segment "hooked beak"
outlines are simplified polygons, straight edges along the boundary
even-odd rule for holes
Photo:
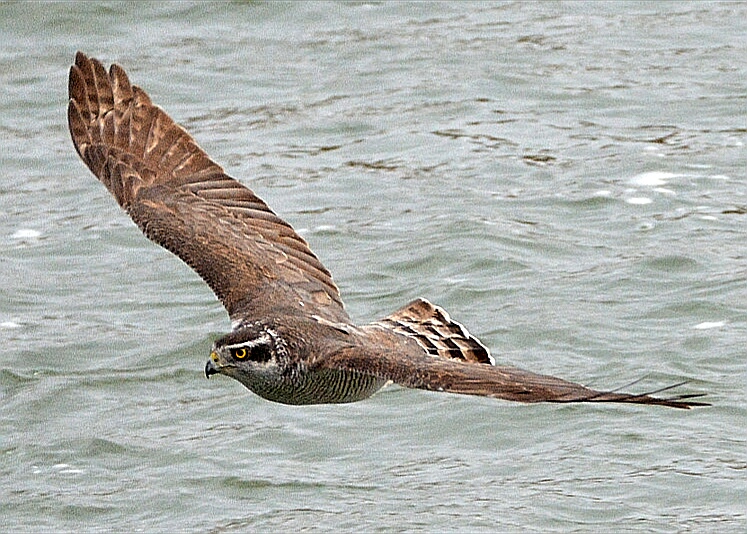
[[[210,357],[207,362],[205,366],[205,376],[209,379],[211,375],[220,373],[218,366],[216,364],[218,360],[218,354],[214,351],[210,353]]]

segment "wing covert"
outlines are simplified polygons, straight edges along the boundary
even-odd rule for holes
[[[233,320],[259,316],[271,309],[284,308],[287,313],[312,313],[333,321],[350,322],[330,273],[298,234],[249,189],[227,175],[197,144],[187,132],[151,101],[143,90],[131,84],[124,70],[114,63],[108,73],[99,61],[78,52],[70,70],[68,119],[71,136],[80,157],[149,238],[178,256],[202,277],[222,302]]]
[[[414,339],[425,351],[431,355],[477,363],[495,364],[488,348],[475,337],[471,335],[464,325],[452,319],[446,310],[422,298],[418,298],[400,309],[373,324]]]

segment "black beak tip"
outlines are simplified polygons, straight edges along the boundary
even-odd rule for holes
[[[206,378],[209,379],[211,375],[217,374],[218,372],[213,363],[210,359],[206,364],[204,370]]]

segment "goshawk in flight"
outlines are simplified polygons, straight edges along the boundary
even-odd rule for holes
[[[522,402],[612,402],[650,404],[687,408],[705,403],[693,401],[694,394],[665,398],[651,396],[659,391],[639,395],[608,391],[597,391],[566,380],[495,364],[488,349],[442,309],[421,298],[382,319],[359,327],[351,322],[330,274],[299,235],[250,190],[232,178],[199,147],[196,142],[138,87],[131,84],[123,68],[113,63],[108,73],[99,61],[78,52],[70,70],[68,118],[71,136],[80,157],[148,238],[177,255],[200,275],[224,305],[234,326],[232,332],[216,340],[204,370],[208,377],[218,373],[234,378],[265,399],[288,404],[344,403],[366,399],[390,381],[405,387],[497,398]]]

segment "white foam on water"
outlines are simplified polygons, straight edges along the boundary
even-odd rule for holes
[[[41,236],[41,232],[31,229],[20,229],[13,233],[10,237],[13,239],[23,240],[28,239],[36,239]]]
[[[693,329],[702,330],[718,328],[725,326],[726,322],[724,321],[715,321],[711,322],[703,322],[696,325],[692,327]]]
[[[631,178],[628,182],[634,185],[646,187],[654,187],[666,185],[670,180],[684,175],[667,172],[657,171],[652,171],[639,174]]]

